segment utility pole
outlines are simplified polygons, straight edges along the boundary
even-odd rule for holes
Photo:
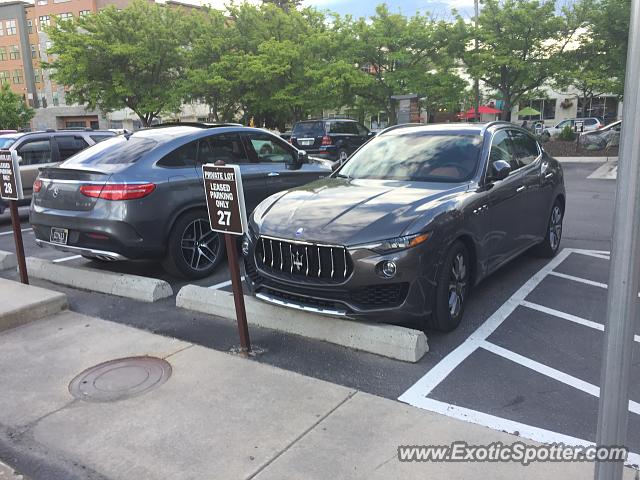
[[[620,144],[617,191],[614,211],[614,222],[608,290],[599,408],[596,442],[598,446],[608,447],[626,445],[627,434],[630,371],[636,319],[638,315],[638,300],[640,265],[640,0],[632,0],[624,95],[623,126]],[[621,480],[623,473],[623,462],[597,462],[595,472],[595,480]]]
[[[474,77],[474,95],[475,93],[474,111],[475,113],[474,118],[477,123],[480,120],[479,117],[480,93],[479,86],[479,81],[478,77]],[[478,43],[477,32],[478,28],[479,8],[479,0],[474,0],[475,18],[474,17],[475,29],[474,40],[475,50],[477,54],[478,48]]]

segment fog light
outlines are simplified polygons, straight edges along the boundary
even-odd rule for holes
[[[242,255],[246,257],[247,256],[249,255],[249,242],[247,237],[243,237],[241,248]]]
[[[392,278],[396,275],[397,271],[397,267],[394,261],[384,261],[382,264],[381,271],[384,276],[388,278]]]

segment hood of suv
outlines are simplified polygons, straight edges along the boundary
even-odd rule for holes
[[[351,180],[339,178],[327,178],[271,197],[260,204],[253,214],[253,219],[261,235],[342,245],[353,245],[395,237],[414,232],[406,232],[407,228],[421,215],[429,215],[430,207],[437,205],[443,200],[467,192],[468,184],[405,182],[382,180]]]

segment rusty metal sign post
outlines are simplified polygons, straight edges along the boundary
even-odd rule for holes
[[[0,150],[0,198],[9,202],[10,211],[15,244],[21,282],[25,285],[29,283],[26,264],[20,220],[18,210],[17,202],[24,198],[19,166],[19,159],[16,151]]]
[[[211,229],[224,235],[231,279],[240,340],[241,351],[245,356],[251,351],[251,347],[246,315],[243,290],[238,262],[238,255],[234,236],[244,235],[247,230],[247,217],[240,168],[236,165],[226,165],[220,161],[215,164],[203,164],[203,174],[205,193]]]

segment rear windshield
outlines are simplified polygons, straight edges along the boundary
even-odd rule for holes
[[[5,149],[10,147],[16,140],[16,138],[14,137],[0,136],[0,149]]]
[[[308,136],[310,137],[323,136],[324,134],[323,122],[305,122],[301,123],[297,123],[293,128],[292,135],[299,138]]]
[[[84,165],[82,166],[109,164],[129,164],[137,162],[142,156],[154,148],[159,143],[155,140],[150,138],[144,138],[131,136],[128,140],[125,136],[117,136],[101,142],[80,152],[72,157],[63,164],[65,166]]]

